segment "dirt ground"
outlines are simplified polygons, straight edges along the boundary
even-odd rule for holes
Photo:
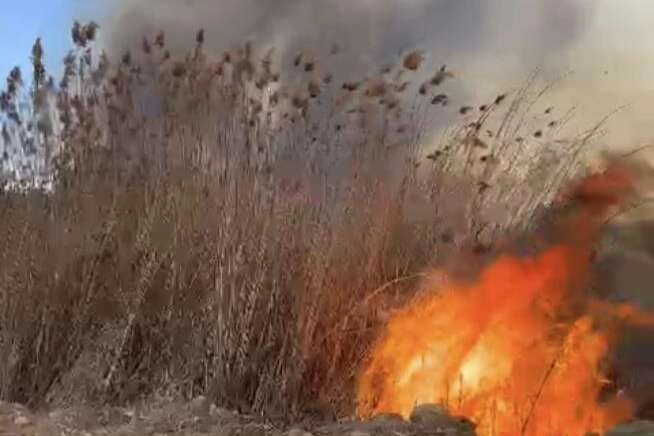
[[[100,410],[82,406],[35,413],[18,404],[0,403],[0,435],[87,436],[114,435],[158,435],[281,436],[336,436],[340,435],[357,436],[429,436],[434,435],[470,436],[474,435],[473,425],[466,420],[451,418],[436,407],[422,406],[416,410],[410,423],[394,416],[382,416],[368,422],[347,421],[280,428],[255,417],[235,413],[212,405],[206,399],[199,397],[190,402],[168,401],[158,401],[141,408],[132,409],[107,407]]]
[[[204,397],[199,397],[190,402],[172,401],[156,401],[142,407],[131,408],[106,407],[101,409],[79,406],[35,413],[20,405],[0,402],[0,435],[42,436],[161,435],[191,436],[198,435],[237,436],[465,436],[474,436],[474,426],[466,420],[447,416],[436,406],[419,406],[409,422],[394,416],[381,416],[367,422],[347,421],[280,428],[255,417],[235,413],[212,405]],[[654,422],[638,421],[621,426],[607,436],[639,436],[654,435]]]

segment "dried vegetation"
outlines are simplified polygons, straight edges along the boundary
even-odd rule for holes
[[[595,132],[563,142],[557,135],[566,118],[549,109],[542,128],[531,121],[541,93],[532,81],[516,92],[478,106],[455,105],[447,91],[448,82],[456,79],[445,66],[429,74],[423,53],[411,53],[369,78],[338,84],[329,73],[329,62],[338,62],[338,49],[323,63],[301,52],[290,65],[278,65],[274,51],[259,50],[247,43],[217,57],[203,49],[204,32],[197,32],[195,48],[184,55],[170,54],[163,34],[145,36],[141,50],[112,60],[94,47],[97,25],[76,23],[72,30],[74,48],[66,58],[61,82],[47,77],[40,40],[34,46],[32,84],[25,86],[18,68],[10,73],[2,96],[2,178],[5,188],[0,193],[0,398],[35,405],[76,400],[123,403],[154,393],[192,398],[203,393],[223,406],[289,419],[311,411],[340,415],[352,412],[353,380],[376,330],[392,310],[411,297],[423,270],[444,262],[454,249],[488,250],[489,241],[503,231],[523,227],[563,181],[578,172],[579,154]],[[435,142],[428,135],[432,124],[447,111],[461,118]]]

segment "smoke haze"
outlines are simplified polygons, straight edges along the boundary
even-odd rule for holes
[[[222,50],[251,37],[256,43],[271,44],[285,51],[308,48],[324,53],[335,43],[343,46],[349,58],[338,67],[359,70],[374,66],[408,49],[422,48],[442,60],[502,51],[529,63],[539,63],[550,53],[560,51],[579,37],[592,13],[589,9],[590,3],[584,5],[577,0],[556,0],[545,2],[538,0],[517,1],[507,0],[357,0],[353,1],[339,0],[304,1],[300,0],[185,0],[117,0],[111,19],[109,47],[123,49],[138,41],[143,31],[165,29],[173,45],[179,47],[189,44],[195,31],[200,27],[206,28],[208,49]]]
[[[654,32],[648,19],[654,12],[654,4],[637,0],[612,1],[608,0],[370,0],[114,0],[104,27],[105,44],[111,50],[121,51],[139,45],[143,33],[164,30],[172,48],[184,49],[193,44],[195,31],[201,27],[206,29],[206,49],[218,53],[250,39],[258,46],[273,46],[287,59],[301,49],[308,49],[320,59],[324,59],[335,43],[343,48],[337,60],[327,67],[337,78],[362,77],[388,62],[396,61],[401,53],[418,48],[429,55],[428,66],[433,67],[445,63],[457,73],[456,91],[459,97],[475,103],[521,85],[529,73],[540,68],[542,81],[550,81],[570,72],[550,96],[550,104],[562,105],[561,111],[577,105],[576,120],[582,125],[595,122],[618,108],[623,108],[612,119],[605,141],[615,147],[631,147],[654,138],[654,128],[650,126],[651,106],[654,101],[654,59],[650,56],[654,43]]]
[[[447,91],[457,104],[477,104],[491,100],[499,93],[513,90],[522,85],[529,74],[539,68],[541,81],[548,82],[566,75],[543,100],[543,107],[555,106],[555,114],[561,115],[575,106],[574,120],[567,127],[572,135],[619,109],[609,120],[600,146],[633,149],[654,139],[654,56],[654,31],[650,17],[654,15],[654,3],[635,0],[353,0],[112,0],[103,28],[103,44],[111,51],[140,48],[142,34],[165,30],[169,47],[182,50],[192,47],[197,29],[205,28],[206,50],[217,55],[250,39],[258,47],[274,46],[286,66],[299,50],[307,50],[328,65],[322,66],[338,80],[359,79],[376,71],[384,64],[397,61],[403,53],[416,49],[427,53],[426,74],[445,63],[456,73],[456,80],[450,83]],[[328,56],[335,43],[342,48],[337,58]]]

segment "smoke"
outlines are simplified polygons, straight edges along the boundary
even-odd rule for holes
[[[357,80],[377,72],[382,65],[398,61],[403,53],[417,49],[428,55],[423,71],[428,74],[445,63],[455,72],[456,80],[449,83],[447,92],[454,103],[475,105],[490,101],[499,93],[513,90],[522,85],[529,74],[539,68],[542,82],[549,82],[566,75],[544,99],[543,106],[554,106],[557,118],[576,106],[573,120],[563,128],[562,135],[575,134],[620,108],[608,121],[601,146],[632,149],[654,138],[654,129],[651,120],[654,115],[654,57],[650,56],[654,32],[649,19],[654,11],[654,4],[637,0],[452,0],[111,0],[107,17],[103,22],[102,42],[109,51],[119,54],[128,49],[139,50],[142,35],[165,31],[169,47],[175,50],[185,50],[194,45],[196,30],[205,28],[205,49],[216,55],[250,40],[259,48],[275,47],[285,66],[292,66],[291,58],[300,50],[311,53],[319,60],[319,69],[334,75],[335,80]],[[338,56],[329,56],[334,45],[341,47]],[[438,119],[434,130],[450,121]]]
[[[195,44],[195,34],[199,28],[205,29],[205,50],[217,56],[248,41],[263,51],[273,46],[282,67],[282,81],[292,82],[290,67],[297,52],[307,53],[318,60],[318,72],[332,75],[335,82],[358,80],[376,74],[382,66],[395,63],[409,51],[420,50],[427,56],[422,69],[413,76],[413,83],[421,82],[445,64],[458,78],[448,83],[446,91],[454,106],[486,104],[500,94],[520,86],[535,69],[541,68],[541,80],[548,81],[560,75],[559,60],[583,35],[594,14],[594,7],[581,0],[390,0],[114,0],[102,32],[105,47],[116,56],[127,50],[139,51],[143,34],[154,34],[164,30],[168,47],[175,51],[186,51]],[[438,138],[442,129],[450,125],[457,113],[443,112],[430,122],[428,135]],[[413,105],[415,101],[405,100],[399,104]],[[332,55],[336,46],[339,54]]]
[[[619,107],[621,111],[612,116],[606,136],[606,144],[612,147],[630,147],[654,139],[654,129],[651,124],[654,95],[651,79],[654,74],[654,60],[651,56],[653,32],[649,18],[654,11],[654,4],[637,0],[550,0],[273,0],[111,0],[108,17],[103,23],[105,43],[110,50],[119,51],[138,46],[143,33],[165,30],[172,47],[183,49],[193,45],[194,33],[200,26],[206,29],[207,49],[218,53],[250,39],[259,46],[275,46],[287,59],[300,49],[310,49],[319,59],[325,59],[334,43],[343,48],[337,60],[328,66],[330,73],[358,79],[379,68],[381,64],[397,60],[400,53],[412,49],[421,49],[430,56],[426,67],[434,69],[445,63],[456,71],[458,78],[454,96],[471,104],[492,98],[495,93],[516,89],[533,70],[540,69],[543,81],[549,81],[571,72],[551,95],[549,105],[576,107],[575,121],[584,126],[598,121]]]
[[[574,42],[582,32],[592,11],[577,0],[555,0],[544,2],[536,0],[292,0],[117,0],[104,31],[108,47],[113,50],[124,50],[139,44],[142,33],[165,30],[172,47],[182,49],[192,44],[195,31],[201,27],[206,29],[206,47],[218,53],[248,39],[259,45],[273,45],[285,54],[308,48],[318,56],[323,56],[336,44],[343,48],[343,54],[330,72],[357,75],[367,74],[385,62],[395,60],[400,53],[417,48],[434,56],[434,62],[455,64],[460,68],[464,60],[494,59],[534,68]]]

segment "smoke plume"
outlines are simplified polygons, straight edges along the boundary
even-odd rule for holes
[[[329,66],[330,73],[357,76],[365,75],[387,62],[396,60],[401,53],[414,49],[424,50],[435,64],[448,63],[459,69],[493,63],[518,65],[524,70],[551,63],[551,59],[575,41],[581,35],[592,12],[589,5],[576,0],[528,1],[500,0],[357,0],[353,1],[337,0],[305,1],[301,0],[116,0],[104,32],[107,46],[112,50],[122,51],[138,45],[143,33],[164,30],[172,47],[182,49],[193,45],[193,35],[200,27],[206,29],[206,49],[219,53],[249,38],[257,46],[273,46],[288,57],[305,48],[321,59],[337,45],[342,51],[337,62]],[[479,82],[465,86],[486,86]]]

